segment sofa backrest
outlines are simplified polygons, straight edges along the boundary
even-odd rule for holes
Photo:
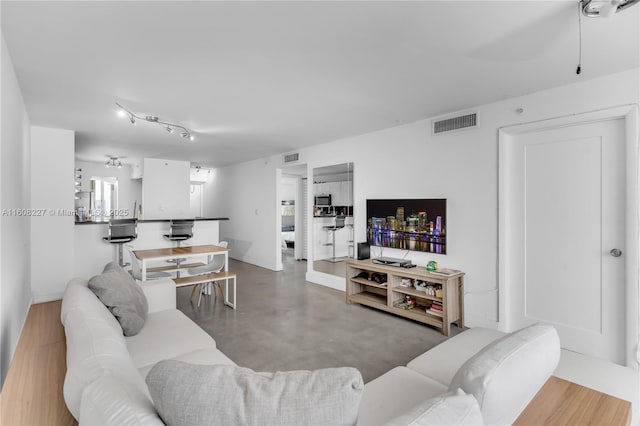
[[[86,387],[102,377],[110,376],[124,383],[129,391],[137,394],[138,398],[146,398],[152,406],[146,385],[135,367],[127,349],[122,329],[115,318],[86,285],[85,280],[72,280],[67,286],[62,302],[61,319],[65,329],[67,348],[67,372],[65,378],[63,392],[66,405],[73,416],[79,420],[82,395]]]
[[[487,345],[463,364],[453,377],[449,387],[450,391],[460,388],[466,393],[474,394],[479,404],[485,424],[498,425],[511,425],[556,369],[560,356],[560,344],[557,332],[552,326],[537,324],[507,335]]]

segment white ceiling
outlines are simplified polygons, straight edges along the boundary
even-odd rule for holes
[[[106,161],[106,156],[145,157],[189,160],[199,165],[220,166],[289,151],[305,146],[361,134],[639,66],[639,5],[607,19],[583,19],[583,74],[575,75],[578,53],[578,1],[414,1],[296,2],[130,1],[40,2],[3,0],[1,4],[2,31],[11,55],[31,122],[37,125],[77,130],[76,155],[79,160]],[[189,142],[145,121],[133,126],[115,114],[115,101],[138,113],[153,115],[182,124],[195,132],[196,141]]]

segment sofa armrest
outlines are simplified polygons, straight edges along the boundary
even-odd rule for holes
[[[176,309],[176,286],[172,279],[160,279],[143,282],[141,281],[135,281],[141,286],[148,301],[148,312],[151,313],[169,309]]]

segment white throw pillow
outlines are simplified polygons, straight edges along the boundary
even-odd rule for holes
[[[140,332],[146,319],[148,312],[148,303],[145,295],[141,287],[137,284],[130,274],[123,269],[115,262],[110,262],[105,267],[102,273],[91,278],[88,283],[88,286],[104,304],[118,321],[125,336],[133,336]]]
[[[464,363],[456,373],[449,387],[450,391],[460,388],[465,392],[474,395],[479,404],[484,421],[488,424],[512,424],[548,379],[558,365],[560,354],[560,344],[558,334],[553,326],[537,324],[517,331],[489,344]]]
[[[354,368],[330,368],[313,371],[298,371],[267,373],[257,373],[249,369],[230,365],[196,365],[174,360],[164,360],[155,365],[147,376],[146,381],[156,409],[166,424],[183,426],[194,425],[351,425],[356,423],[364,385],[360,373]]]
[[[427,400],[408,412],[388,422],[386,426],[440,426],[444,425],[475,426],[483,425],[483,419],[477,401],[473,395],[465,394],[461,389],[457,389],[456,391],[444,394]]]

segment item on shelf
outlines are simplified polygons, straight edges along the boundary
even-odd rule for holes
[[[400,285],[401,287],[408,288],[413,287],[413,281],[409,278],[402,278]]]
[[[405,295],[404,304],[407,306],[403,309],[412,309],[416,306],[417,302],[416,299],[413,298],[408,295]]]
[[[387,279],[387,274],[376,272],[375,272],[371,274],[371,276],[370,280],[374,281],[379,284],[382,285],[386,285]]]
[[[436,288],[435,291],[435,297],[437,297],[442,298],[443,294],[442,288],[440,287],[441,288]]]
[[[426,292],[427,287],[427,283],[425,281],[417,280],[415,284],[415,287],[416,291],[425,292]]]
[[[425,289],[426,294],[430,296],[435,296],[435,286],[430,284],[431,285],[427,285]]]
[[[429,261],[427,264],[426,269],[429,271],[434,271],[438,270],[438,263],[435,261]]]
[[[368,279],[366,280],[371,280],[369,273],[365,271],[361,271],[360,273],[353,277],[353,279],[359,278]]]
[[[426,311],[428,314],[440,317],[443,317],[443,312],[435,310],[431,308],[427,308]]]

